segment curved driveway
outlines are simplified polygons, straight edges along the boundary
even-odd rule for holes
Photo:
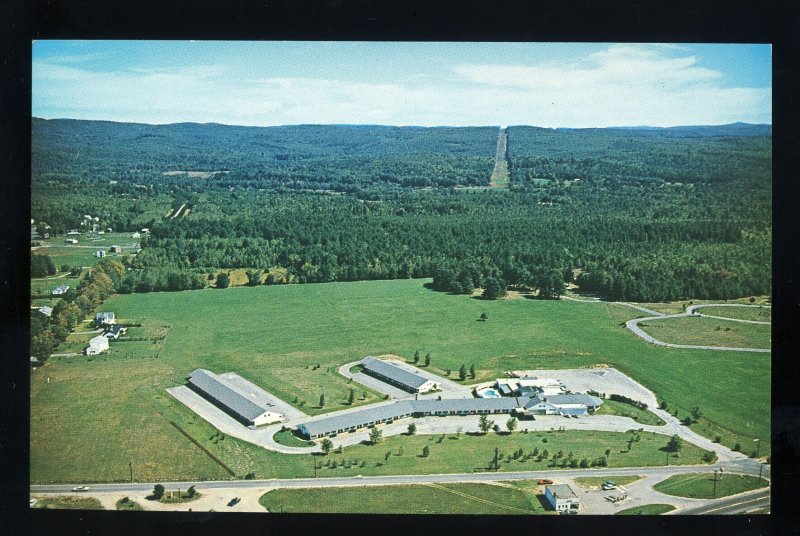
[[[686,312],[670,315],[660,314],[657,316],[628,320],[625,324],[628,329],[641,338],[653,344],[666,347],[688,349],[699,349],[750,352],[771,353],[771,348],[756,348],[728,347],[704,345],[689,345],[668,343],[657,339],[648,334],[638,326],[639,323],[649,321],[693,316],[694,317],[705,317],[709,316],[694,312],[697,309],[703,307],[723,306],[754,307],[760,307],[762,306],[738,304],[709,304],[705,305],[696,305],[687,307]],[[748,323],[769,324],[769,322],[748,321],[718,317],[710,317],[734,321],[738,321]]]

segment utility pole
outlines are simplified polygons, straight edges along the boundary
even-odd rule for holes
[[[760,439],[754,439],[754,442],[757,442],[757,447],[756,458],[758,459],[760,451]]]
[[[763,469],[763,465],[764,464],[760,463],[759,477],[759,481],[761,480],[762,476]]]
[[[133,472],[132,465],[132,461],[131,459],[129,463],[130,475],[130,481],[133,482]]]
[[[716,498],[716,494],[717,478],[717,471],[715,468],[714,473],[714,484],[713,497]]]
[[[317,476],[317,467],[316,460],[315,460],[312,455],[312,461],[314,468],[314,478],[318,477]]]

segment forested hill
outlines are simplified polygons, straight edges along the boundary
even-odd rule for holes
[[[280,273],[283,282],[320,282],[433,276],[436,289],[470,293],[474,287],[528,287],[554,298],[573,277],[581,288],[612,299],[643,301],[691,298],[731,298],[771,292],[771,134],[759,135],[760,126],[557,130],[517,126],[508,127],[509,188],[489,188],[499,128],[424,128],[372,126],[301,126],[260,128],[189,124],[158,126],[101,122],[33,119],[32,218],[56,235],[78,227],[86,214],[99,215],[101,227],[125,232],[150,227],[139,255],[129,258],[118,291],[182,290],[238,267],[262,275]]]
[[[497,127],[435,128],[343,125],[309,125],[266,127],[251,127],[188,123],[160,125],[32,118],[33,177],[45,179],[73,178],[134,181],[141,183],[165,181],[165,173],[180,171],[227,172],[214,175],[211,182],[260,188],[326,189],[348,192],[378,184],[420,187],[432,186],[487,185],[492,171],[498,131]]]

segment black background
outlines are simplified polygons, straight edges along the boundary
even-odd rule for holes
[[[371,1],[367,0],[287,1],[216,1],[6,0],[0,3],[0,81],[3,85],[0,94],[0,222],[0,343],[0,534],[201,534],[232,535],[240,533],[393,534],[602,534],[800,534],[792,498],[798,495],[800,420],[796,358],[800,356],[796,313],[800,304],[798,288],[798,163],[800,152],[798,61],[800,54],[800,10],[797,2],[728,0],[662,1],[567,0],[535,1]],[[37,39],[350,40],[463,41],[522,41],[771,43],[773,47],[773,308],[772,516],[664,516],[648,518],[532,516],[385,516],[56,511],[32,510],[28,507],[29,402],[28,357],[30,170],[30,93],[31,41]]]

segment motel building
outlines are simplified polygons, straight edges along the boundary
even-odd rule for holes
[[[360,361],[365,373],[408,392],[421,394],[440,389],[441,385],[433,380],[419,374],[412,372],[392,363],[369,356]]]
[[[580,500],[570,486],[565,485],[554,485],[546,486],[545,491],[545,497],[555,510],[560,513],[577,514],[580,504]]]
[[[197,369],[188,377],[189,387],[228,414],[248,426],[259,426],[282,421],[284,416],[250,397],[241,387],[223,377],[204,369]]]

